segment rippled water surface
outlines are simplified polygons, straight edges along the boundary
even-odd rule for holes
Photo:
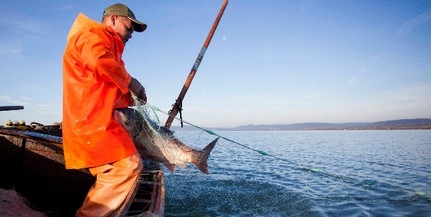
[[[166,216],[431,216],[431,131],[418,131],[297,131],[263,132],[241,132],[223,131],[218,134],[255,150],[249,149],[223,139],[219,140],[208,161],[210,174],[204,176],[192,164],[173,173],[166,170]],[[201,149],[215,137],[202,132],[179,132],[175,135],[189,145]],[[269,155],[260,154],[257,150],[265,152]]]

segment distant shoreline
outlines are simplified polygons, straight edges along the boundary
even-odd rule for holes
[[[233,131],[289,131],[312,130],[431,130],[431,118],[419,118],[417,119],[402,119],[385,121],[373,122],[362,122],[340,123],[322,123],[318,122],[312,123],[281,124],[263,125],[245,125],[236,127],[226,128],[221,127],[215,128],[209,128],[214,130]],[[172,127],[174,131],[176,130],[180,131],[197,130],[195,127],[187,126],[183,128],[177,127]]]
[[[419,118],[415,119],[402,119],[385,121],[373,122],[360,122],[338,123],[311,122],[309,123],[281,124],[257,125],[252,124],[239,126],[235,127],[205,127],[199,126],[200,128],[221,131],[302,131],[325,130],[329,131],[332,130],[397,130],[431,130],[431,118]],[[170,128],[174,131],[198,131],[201,129],[185,124],[186,125],[182,128],[178,126],[173,126]],[[0,129],[5,126],[0,125]]]

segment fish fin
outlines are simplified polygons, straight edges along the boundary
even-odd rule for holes
[[[205,147],[202,151],[200,156],[193,162],[200,171],[205,174],[209,174],[207,160],[212,150],[217,142],[219,138],[217,138],[214,140]]]

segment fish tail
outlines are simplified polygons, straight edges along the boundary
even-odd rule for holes
[[[205,174],[209,174],[207,160],[212,150],[217,142],[219,138],[217,138],[214,140],[205,147],[202,151],[200,155],[196,160],[196,162],[193,162],[200,171]]]

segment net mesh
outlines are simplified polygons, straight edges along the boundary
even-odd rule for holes
[[[136,97],[133,97],[135,105],[135,109],[142,115],[146,122],[147,121],[150,125],[150,126],[156,129],[156,130],[162,127],[160,120],[157,115],[154,109],[148,104],[142,101]]]
[[[0,216],[24,216],[41,217],[45,217],[46,215],[31,208],[29,203],[27,199],[21,196],[19,193],[12,189],[8,190],[0,188]]]
[[[189,163],[189,156],[182,151],[188,148],[192,148],[186,146],[176,138],[174,137],[173,132],[163,126],[155,110],[152,106],[147,103],[140,100],[136,97],[133,97],[135,105],[135,109],[139,112],[143,119],[144,120],[133,120],[136,121],[144,121],[148,123],[149,129],[144,129],[142,133],[146,133],[147,141],[141,141],[141,145],[150,143],[152,144],[148,145],[154,147],[154,151],[161,155],[159,159],[166,159],[166,161],[160,161],[166,164],[170,164],[175,165],[180,167],[184,167],[186,163]],[[146,153],[141,153],[144,157]]]

